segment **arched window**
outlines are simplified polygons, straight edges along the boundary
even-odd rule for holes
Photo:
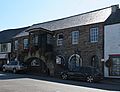
[[[65,62],[65,60],[63,56],[59,55],[57,56],[56,57],[56,64],[64,64]]]
[[[99,63],[98,56],[95,55],[91,57],[91,66],[99,68],[97,67],[99,67]]]
[[[82,61],[81,57],[77,54],[73,54],[69,59],[68,64],[69,71],[70,69],[71,71],[75,69],[80,67],[81,65],[82,67]]]

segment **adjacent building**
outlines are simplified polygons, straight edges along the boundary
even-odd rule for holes
[[[106,19],[104,30],[104,50],[105,66],[104,73],[105,77],[120,78],[120,9],[118,9],[114,14],[113,12],[107,20]]]
[[[27,27],[25,27],[22,31],[13,37],[11,43],[12,41],[12,56],[11,56],[13,60],[20,60],[22,63],[26,57],[27,55],[28,57],[29,47],[29,33],[24,31],[26,30],[25,29],[29,28]]]
[[[11,59],[12,43],[11,45],[12,40],[12,36],[13,37],[22,31],[24,28],[21,28],[17,29],[11,29],[5,30],[0,32],[0,66],[2,66],[2,65],[7,63],[8,60],[8,63]]]

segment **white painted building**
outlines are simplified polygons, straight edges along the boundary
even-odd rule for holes
[[[105,63],[104,70],[104,76],[107,77],[116,78],[120,78],[120,9],[117,10],[117,11],[112,14],[111,15],[106,21],[105,23],[104,32],[104,59]],[[109,64],[109,66],[106,65]]]

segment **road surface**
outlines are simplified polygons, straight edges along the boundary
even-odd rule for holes
[[[115,85],[103,83],[89,83],[78,81],[67,80],[63,80],[55,78],[47,77],[43,77],[30,75],[20,74],[4,73],[1,72],[0,75],[0,92],[108,92],[112,91],[117,92],[117,91],[120,92],[120,85]]]

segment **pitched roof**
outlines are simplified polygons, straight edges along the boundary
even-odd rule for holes
[[[120,23],[120,9],[118,9],[114,14],[113,12],[105,22],[105,25],[108,25]]]
[[[13,37],[14,38],[26,36],[30,35],[29,34],[29,32],[26,32],[25,30],[21,32]]]
[[[78,26],[86,25],[90,24],[103,22],[110,16],[111,12],[111,7],[113,6],[108,7],[104,8],[89,12],[81,14],[75,15],[76,16],[71,16],[69,17],[56,20],[46,22],[32,25],[31,27],[26,30],[30,30],[36,28],[42,28],[52,31],[62,29],[73,27]]]
[[[23,31],[27,28],[29,27],[24,27],[24,28],[10,29],[1,31],[0,34],[0,43],[4,43],[9,42],[11,41],[12,37]]]

